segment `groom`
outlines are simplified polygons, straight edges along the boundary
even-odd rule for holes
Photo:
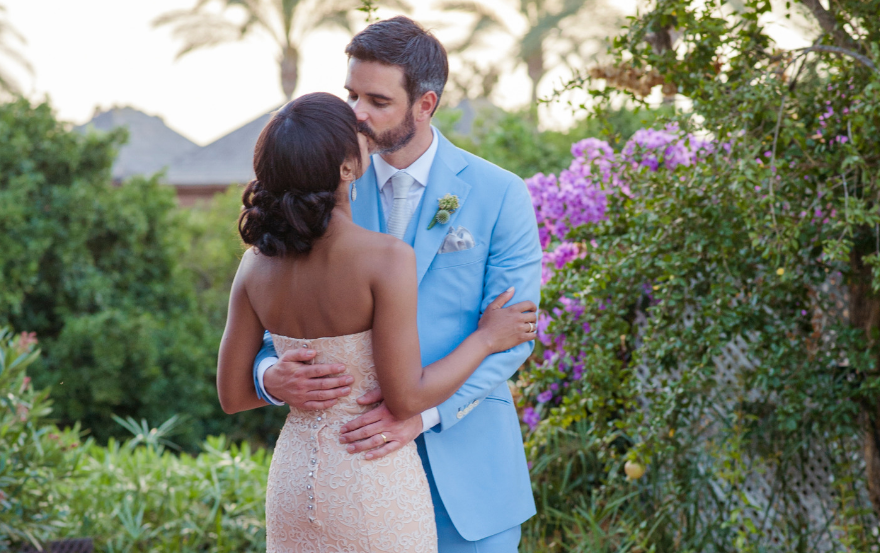
[[[349,63],[345,87],[363,133],[371,140],[372,165],[351,189],[352,219],[364,228],[395,235],[415,248],[419,285],[418,320],[422,362],[425,366],[447,355],[476,328],[482,311],[499,294],[513,285],[517,293],[512,301],[539,301],[541,251],[534,212],[526,187],[520,178],[452,145],[430,124],[449,74],[445,49],[434,36],[405,16],[374,23],[354,37],[346,49]],[[409,420],[396,420],[382,404],[345,426],[340,439],[352,453],[366,452],[367,458],[382,457],[415,439],[429,481],[437,522],[440,552],[515,552],[520,539],[520,524],[536,513],[519,425],[507,381],[532,352],[532,342],[488,357],[459,390],[445,402]],[[326,409],[350,391],[351,376],[340,375],[340,365],[306,365],[315,352],[303,350],[288,352],[279,362],[269,337],[254,364],[258,396],[277,406],[285,402],[301,409]],[[428,228],[438,210],[438,200],[448,194],[458,199],[449,219]],[[364,405],[380,402],[382,393],[378,390],[357,400]]]

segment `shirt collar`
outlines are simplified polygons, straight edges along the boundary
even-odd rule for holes
[[[409,166],[405,168],[399,169],[392,166],[388,163],[378,154],[372,156],[372,162],[374,166],[376,174],[378,187],[381,191],[392,176],[400,170],[404,170],[420,184],[427,187],[428,178],[439,144],[437,130],[431,126],[433,138],[430,146],[420,157]]]

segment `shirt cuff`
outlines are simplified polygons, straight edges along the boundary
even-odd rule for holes
[[[279,407],[286,404],[284,402],[275,398],[266,391],[264,384],[264,375],[267,369],[279,361],[277,357],[267,357],[257,366],[257,383],[259,390],[262,394],[264,399],[268,400],[268,402]],[[439,414],[438,416],[438,423],[439,421]]]
[[[441,422],[439,411],[437,407],[433,407],[421,413],[423,428],[422,433],[426,432]]]

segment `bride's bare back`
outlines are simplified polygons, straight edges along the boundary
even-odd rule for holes
[[[283,257],[268,257],[249,250],[242,261],[245,290],[252,306],[263,327],[274,334],[307,339],[355,334],[373,328],[374,301],[371,284],[381,276],[383,264],[395,256],[391,252],[404,245],[394,237],[365,230],[341,214],[333,216],[326,235],[316,242],[309,254]]]

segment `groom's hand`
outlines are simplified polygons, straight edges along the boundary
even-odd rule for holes
[[[333,406],[339,398],[350,394],[351,390],[350,386],[354,380],[352,376],[344,374],[345,366],[340,364],[318,364],[312,365],[304,364],[314,358],[317,353],[313,350],[299,348],[286,351],[276,364],[265,371],[263,383],[266,390],[271,396],[301,410],[322,410]]]
[[[341,428],[340,443],[348,443],[347,451],[353,454],[370,450],[365,456],[366,459],[374,459],[382,457],[398,450],[416,438],[422,431],[422,420],[420,415],[404,420],[400,420],[393,416],[383,402],[382,403],[373,409],[348,423]],[[358,398],[357,403],[364,405],[368,405],[382,400],[381,391],[377,388]]]

